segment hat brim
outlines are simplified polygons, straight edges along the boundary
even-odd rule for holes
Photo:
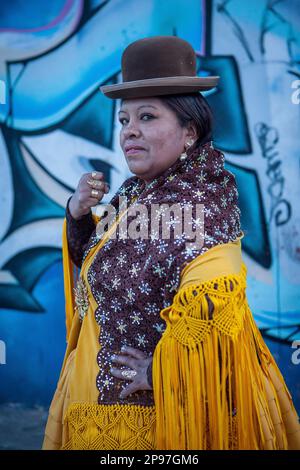
[[[101,92],[106,96],[113,99],[122,98],[133,98],[175,94],[188,93],[199,91],[208,91],[215,87],[218,83],[220,76],[198,77],[175,76],[177,77],[166,77],[132,81],[111,85],[100,86]]]

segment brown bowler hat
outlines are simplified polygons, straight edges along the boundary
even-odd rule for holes
[[[209,90],[215,87],[219,81],[219,76],[198,77],[196,74],[196,55],[194,50],[188,42],[176,36],[154,36],[135,41],[127,46],[122,55],[122,70],[123,82],[118,84],[101,86],[99,90],[109,98],[129,98],[147,97],[161,95],[178,94]]]

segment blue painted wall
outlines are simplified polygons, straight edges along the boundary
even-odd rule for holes
[[[197,52],[198,75],[221,75],[220,87],[206,95],[215,113],[215,144],[226,153],[227,167],[237,176],[244,233],[243,251],[249,277],[248,296],[255,318],[285,377],[300,412],[299,365],[292,362],[292,342],[300,339],[300,234],[299,139],[300,31],[297,1],[237,0],[226,1],[174,0],[54,0],[50,2],[1,0],[0,5],[0,316],[0,402],[18,402],[48,405],[54,391],[65,349],[65,330],[63,284],[61,258],[61,231],[66,200],[74,190],[82,173],[95,169],[104,171],[112,191],[102,202],[107,202],[123,181],[130,175],[118,143],[119,126],[116,117],[119,104],[102,96],[98,89],[101,84],[116,83],[121,80],[120,61],[123,49],[134,40],[153,35],[177,35],[189,41]]]

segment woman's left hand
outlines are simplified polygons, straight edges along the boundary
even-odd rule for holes
[[[127,346],[121,349],[122,354],[118,355],[114,355],[111,357],[111,361],[117,364],[126,366],[133,371],[137,372],[133,377],[129,379],[125,376],[121,374],[125,371],[114,367],[111,370],[111,374],[115,377],[126,381],[131,380],[133,381],[120,393],[120,398],[124,399],[129,395],[139,390],[152,390],[152,389],[148,382],[147,377],[147,370],[149,365],[152,361],[152,357],[147,356],[147,354],[137,349]]]

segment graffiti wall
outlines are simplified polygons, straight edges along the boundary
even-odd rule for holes
[[[243,253],[248,269],[248,298],[256,320],[285,377],[300,411],[300,256],[300,141],[300,20],[298,0],[213,0],[54,0],[50,2],[11,0],[2,0],[0,4],[0,325],[0,401],[48,405],[56,384],[65,348],[65,328],[61,246],[61,235],[66,201],[73,192],[82,173],[94,170],[103,171],[112,189],[102,202],[106,203],[130,174],[119,146],[118,103],[100,94],[99,85],[121,82],[120,62],[122,51],[130,42],[143,37],[158,35],[176,35],[190,42],[196,51],[199,75],[220,75],[219,87],[205,94],[213,110],[215,118],[214,144],[225,153],[228,169],[237,176],[244,234]]]

